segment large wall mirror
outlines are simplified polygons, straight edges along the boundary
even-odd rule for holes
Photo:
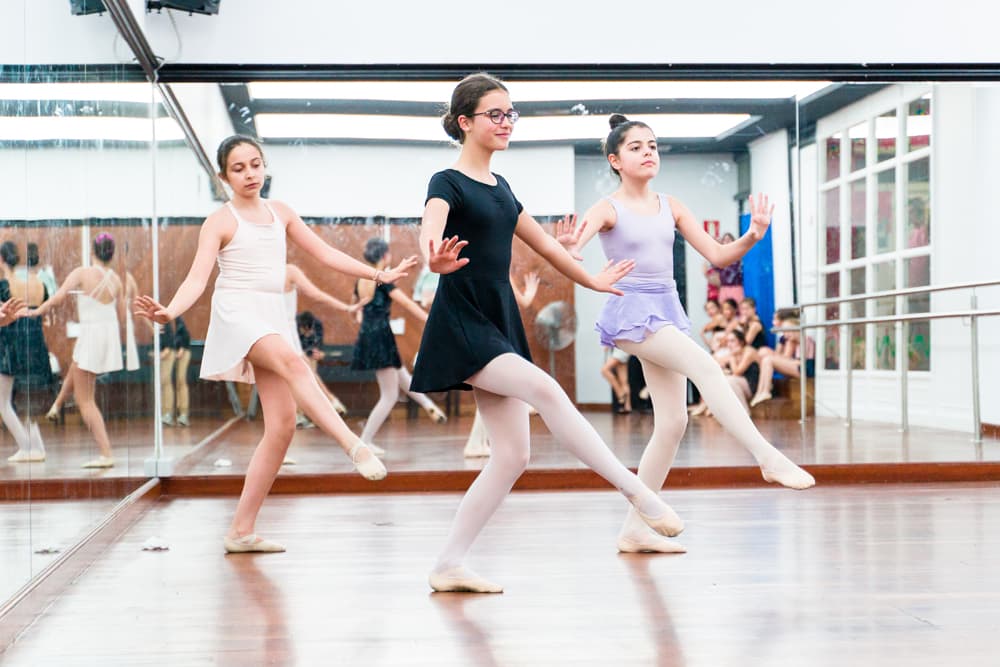
[[[59,9],[10,2],[11,20],[5,27],[4,67],[0,69],[0,170],[5,186],[0,208],[0,290],[48,312],[24,317],[3,328],[0,370],[0,490],[0,513],[5,533],[0,580],[0,600],[6,599],[66,552],[145,478],[144,461],[151,456],[154,435],[151,330],[127,316],[126,301],[132,293],[152,290],[153,146],[156,125],[172,122],[154,101],[152,88],[136,66],[122,64],[109,52],[33,38],[35,23],[55,22],[60,30],[84,23],[110,47],[116,33],[108,15],[74,16],[60,3]]]

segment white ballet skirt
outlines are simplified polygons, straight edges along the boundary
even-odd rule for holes
[[[125,368],[129,371],[135,371],[139,369],[140,365],[135,333],[135,329],[133,317],[131,311],[126,308],[126,359]]]
[[[97,294],[107,286],[107,278],[112,274],[108,270],[102,279],[90,294],[79,294],[78,301],[79,334],[73,352],[73,360],[80,369],[96,374],[118,371],[123,368],[122,349],[116,299],[104,304],[90,295]]]
[[[297,335],[289,325],[285,302],[286,232],[284,224],[266,201],[265,204],[272,216],[272,223],[260,225],[243,220],[231,203],[227,204],[237,223],[237,229],[232,239],[218,254],[219,275],[216,281],[200,374],[201,379],[255,383],[253,368],[246,356],[251,347],[264,336],[275,334],[283,337],[292,346]]]
[[[300,355],[304,354],[298,334],[298,327],[296,319],[297,311],[297,290],[293,287],[292,289],[284,293],[284,301],[286,314],[289,320],[289,323],[293,333],[292,338],[293,349]]]

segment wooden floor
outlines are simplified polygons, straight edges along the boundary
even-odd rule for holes
[[[33,576],[50,564],[59,554],[72,546],[94,525],[106,516],[116,504],[117,499],[85,500],[76,499],[67,501],[0,502],[0,525],[4,534],[0,542],[0,603],[10,597]]]
[[[804,431],[797,421],[761,420],[756,423],[762,434],[800,464],[825,464],[1000,461],[1000,440],[987,438],[983,443],[973,444],[970,433],[916,427],[902,434],[895,425],[860,422],[848,430],[838,418],[811,419]],[[473,419],[467,416],[452,419],[440,426],[425,418],[407,419],[401,414],[394,414],[377,436],[376,442],[388,450],[384,459],[390,472],[462,470],[480,470],[486,459],[464,459],[462,453]],[[674,467],[753,466],[753,459],[714,418],[691,418]],[[244,472],[253,450],[262,433],[261,423],[241,421],[180,465],[177,474],[202,475],[224,475]],[[651,414],[612,415],[606,412],[586,412],[586,416],[619,458],[630,467],[636,467],[654,426]],[[283,468],[283,474],[349,472],[352,466],[330,439],[317,429],[297,430],[289,454],[297,464]],[[554,441],[538,415],[532,418],[532,456],[530,466],[535,469],[580,468],[582,464]],[[358,433],[363,421],[349,418],[348,423]],[[231,467],[218,467],[214,464],[222,458],[231,462]]]
[[[236,499],[168,499],[155,504],[0,657],[3,665],[474,665],[839,666],[997,665],[1000,628],[1000,500],[996,483],[815,488],[805,492],[771,489],[666,492],[665,497],[688,522],[681,540],[690,553],[671,556],[621,556],[612,547],[626,504],[612,492],[513,493],[477,543],[468,564],[506,586],[503,596],[431,595],[424,580],[460,497],[454,494],[272,497],[265,506],[257,530],[289,547],[287,554],[223,556],[220,541]],[[166,553],[140,551],[141,543],[155,535],[172,545]]]

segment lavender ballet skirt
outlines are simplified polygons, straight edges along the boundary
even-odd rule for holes
[[[690,333],[691,324],[680,302],[675,283],[653,282],[627,283],[619,282],[615,286],[626,294],[622,296],[610,296],[604,306],[595,327],[599,333],[602,345],[614,347],[616,340],[625,339],[636,343],[641,342],[649,335],[668,325],[672,325],[686,334]]]

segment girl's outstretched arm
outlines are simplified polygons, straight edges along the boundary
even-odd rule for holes
[[[610,261],[601,272],[591,275],[579,265],[573,256],[553,237],[546,233],[536,220],[530,215],[523,211],[518,218],[515,232],[517,236],[561,273],[575,282],[596,291],[622,295],[622,292],[612,287],[615,283],[630,272],[634,266],[634,261],[629,259],[621,260],[616,263]]]
[[[716,267],[725,267],[741,259],[765,234],[769,226],[774,207],[766,195],[761,194],[756,201],[751,194],[749,201],[751,216],[751,223],[748,232],[730,244],[721,244],[705,231],[688,208],[680,201],[672,197],[668,198],[678,229],[685,239],[704,257]]]
[[[407,270],[417,264],[416,256],[406,258],[393,269],[379,271],[333,247],[316,235],[292,209],[281,202],[271,200],[271,204],[282,218],[287,221],[287,236],[305,251],[328,267],[350,276],[378,281],[384,283],[391,283],[407,275]]]

